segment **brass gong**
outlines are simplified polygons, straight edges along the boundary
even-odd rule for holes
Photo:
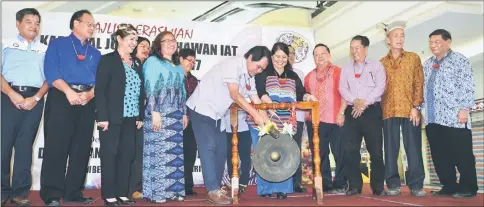
[[[253,162],[254,168],[260,177],[270,182],[279,182],[284,181],[293,176],[299,166],[301,158],[301,152],[296,142],[292,138],[292,137],[286,134],[279,134],[278,138],[275,138],[267,133],[260,139],[255,148],[254,153]]]

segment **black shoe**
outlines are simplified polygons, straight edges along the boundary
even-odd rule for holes
[[[384,190],[373,190],[373,195],[382,196],[386,196],[387,194],[388,193]]]
[[[246,189],[247,189],[247,185],[245,185],[239,184],[239,195],[243,195],[241,194],[245,193]]]
[[[54,199],[46,201],[45,202],[45,206],[60,206],[60,200]]]
[[[453,196],[453,197],[458,198],[468,198],[475,197],[476,195],[475,191],[474,193],[469,192],[465,192],[463,193],[455,193]]]
[[[433,196],[442,197],[452,196],[455,192],[451,192],[443,190],[438,190],[440,191],[431,191],[431,193]]]
[[[307,189],[299,185],[295,187],[294,186],[294,190],[293,188],[294,192],[300,193],[304,193],[307,192]]]
[[[116,198],[119,204],[124,205],[134,205],[136,202],[135,201],[130,199],[124,200],[118,197]]]
[[[198,194],[192,190],[185,190],[185,195],[188,196],[195,196]]]
[[[348,196],[360,195],[361,193],[361,189],[350,189],[352,190],[348,190],[346,193],[347,197]]]
[[[286,193],[282,193],[281,192],[277,193],[277,199],[283,199],[287,198],[287,194]]]
[[[118,201],[117,200],[112,202],[110,202],[105,199],[103,199],[104,201],[105,206],[119,206],[120,205]]]
[[[262,194],[261,197],[263,198],[267,198],[271,197],[271,194]]]
[[[64,203],[68,203],[85,204],[89,204],[93,202],[93,199],[90,197],[81,197],[83,196],[75,198],[68,199],[64,198],[63,201]]]

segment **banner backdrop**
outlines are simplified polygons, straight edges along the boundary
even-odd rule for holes
[[[88,41],[104,54],[110,52],[115,48],[115,44],[111,41],[110,36],[116,29],[117,25],[121,23],[130,23],[136,27],[140,35],[153,41],[157,34],[166,30],[171,31],[177,40],[179,48],[193,48],[197,54],[195,68],[193,74],[200,79],[212,66],[227,57],[232,56],[243,56],[246,51],[256,45],[265,45],[270,49],[277,40],[293,46],[296,51],[296,62],[294,67],[300,69],[306,74],[314,68],[312,49],[314,45],[314,35],[312,29],[280,27],[266,27],[251,25],[232,25],[228,24],[154,19],[137,19],[119,16],[94,15],[96,23],[96,34]],[[43,44],[48,45],[50,41],[61,36],[66,36],[70,34],[69,23],[72,13],[42,13],[41,29],[39,39]],[[99,155],[99,141],[97,129],[95,130],[92,139],[91,157],[86,180],[86,188],[100,188],[100,173],[101,169]],[[44,142],[42,122],[34,145],[32,175],[33,173],[33,190],[38,190],[40,186],[40,173]],[[17,34],[15,26],[15,15],[7,16],[3,16],[2,27],[3,39],[10,38],[16,38]],[[203,184],[200,163],[197,159],[194,169],[194,181],[197,186]],[[303,149],[307,149],[307,134],[303,138]],[[303,180],[308,181],[310,170],[304,170],[306,176]],[[308,158],[310,154],[303,150],[303,154]],[[304,166],[311,166],[307,158]]]

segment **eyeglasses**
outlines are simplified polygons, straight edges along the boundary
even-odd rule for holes
[[[94,28],[92,29],[97,30],[96,25],[95,23],[83,21],[81,20],[77,22],[83,23],[87,23],[85,24],[90,28]]]
[[[176,43],[177,42],[176,39],[166,39],[161,41],[163,44],[163,42],[172,43]]]

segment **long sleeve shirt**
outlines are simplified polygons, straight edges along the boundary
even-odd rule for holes
[[[458,121],[458,114],[461,109],[469,110],[474,106],[475,90],[474,75],[472,69],[471,62],[461,53],[450,51],[439,61],[434,56],[426,60],[423,65],[424,77],[424,92],[425,124],[433,123],[456,128],[465,128],[466,124],[460,124]],[[467,124],[467,128],[471,128],[470,119]],[[434,64],[439,64],[438,68],[433,67]]]
[[[317,71],[317,68],[312,70],[305,78],[304,84],[306,91],[315,96],[319,100],[320,104],[319,103],[320,122],[335,124],[337,116],[341,106],[341,96],[339,90],[339,84],[341,72],[342,69],[340,67],[330,64],[320,72]]]
[[[353,105],[353,101],[356,99],[363,99],[367,105],[371,105],[377,102],[381,102],[381,97],[384,91],[386,83],[386,76],[385,71],[381,62],[372,60],[365,60],[365,62],[361,64],[357,64],[353,61],[343,67],[340,78],[339,89],[341,96],[347,101],[348,105]]]
[[[396,59],[392,57],[391,50],[390,52],[380,60],[384,67],[386,72],[386,87],[382,99],[382,103],[383,119],[386,119],[394,117],[409,118],[412,107],[420,106],[423,102],[423,71],[420,57],[416,53],[403,51],[400,56]]]

